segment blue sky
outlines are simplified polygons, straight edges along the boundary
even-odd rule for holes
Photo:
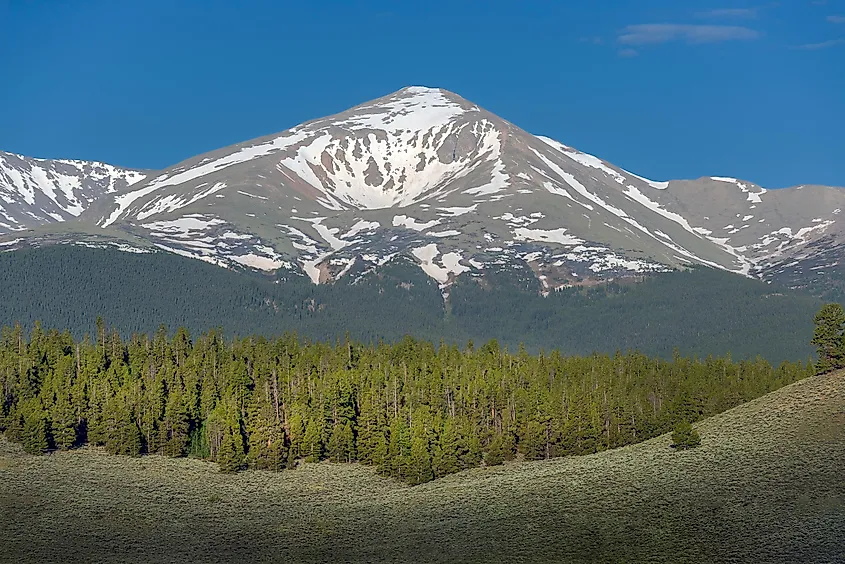
[[[411,85],[437,86],[453,91],[533,133],[546,135],[656,180],[710,175],[737,176],[772,188],[810,182],[845,186],[845,0],[789,0],[755,3],[655,0],[583,2],[544,1],[360,2],[34,2],[0,0],[0,149],[33,156],[91,159],[140,168],[163,168],[195,154],[284,129]]]

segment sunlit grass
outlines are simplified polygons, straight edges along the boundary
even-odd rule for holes
[[[113,457],[92,448],[40,457],[25,456],[16,445],[0,441],[0,560],[11,562],[224,562],[231,561],[582,562],[845,562],[845,373],[807,379],[700,423],[701,448],[674,453],[668,435],[640,444],[588,456],[476,469],[412,488],[376,475],[372,469],[355,465],[311,464],[284,473],[246,472],[233,476],[219,473],[215,465],[188,459]]]

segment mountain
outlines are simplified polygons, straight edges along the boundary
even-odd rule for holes
[[[110,194],[118,193],[145,178],[145,172],[117,167],[103,163],[74,160],[52,160],[31,158],[0,151],[0,235],[20,232],[41,225],[75,220],[93,203]]]
[[[68,242],[91,240],[154,247],[225,266],[276,272],[278,277],[305,276],[317,284],[349,276],[356,279],[399,257],[410,258],[447,292],[459,275],[482,280],[491,272],[529,266],[540,291],[702,264],[795,287],[817,285],[821,274],[836,269],[845,243],[845,224],[839,219],[845,206],[845,190],[817,185],[770,191],[749,182],[722,177],[660,182],[645,179],[552,139],[532,135],[455,94],[440,89],[409,87],[336,115],[308,122],[286,131],[204,154],[92,198],[76,220],[58,232],[42,227],[19,239],[13,247],[59,239]]]

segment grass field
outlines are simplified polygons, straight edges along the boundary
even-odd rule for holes
[[[476,469],[412,488],[377,476],[371,469],[353,465],[316,464],[279,474],[248,472],[232,476],[220,474],[212,464],[186,459],[112,457],[92,448],[40,457],[25,456],[16,445],[0,441],[0,560],[4,562],[348,562],[745,562],[774,563],[845,562],[845,372],[804,380],[698,424],[703,444],[693,451],[673,452],[668,436],[596,455]]]

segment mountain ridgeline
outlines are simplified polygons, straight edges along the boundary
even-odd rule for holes
[[[301,461],[359,462],[376,466],[381,474],[417,484],[483,464],[493,467],[517,456],[529,460],[593,453],[657,437],[681,422],[694,422],[813,374],[814,365],[784,362],[775,368],[764,360],[734,362],[728,358],[689,359],[677,355],[670,361],[652,359],[638,353],[587,356],[531,355],[522,349],[509,354],[494,341],[461,349],[407,338],[393,345],[364,346],[352,341],[304,344],[291,334],[273,340],[260,337],[225,339],[213,331],[193,339],[182,329],[169,338],[163,329],[151,336],[137,335],[127,342],[100,322],[92,339],[76,340],[67,332],[45,331],[37,324],[28,337],[19,326],[0,331],[0,385],[4,391],[0,427],[8,439],[22,443],[26,451],[37,454],[53,448],[70,449],[85,443],[104,446],[111,454],[136,455],[148,452],[177,457],[189,455],[215,461],[228,473],[249,467],[274,471],[294,467]]]
[[[542,292],[695,266],[708,266],[834,297],[845,279],[839,259],[845,249],[845,190],[817,185],[771,190],[747,181],[717,175],[691,180],[652,181],[547,137],[533,135],[449,91],[411,86],[338,114],[307,122],[288,130],[200,155],[157,172],[141,172],[76,161],[46,161],[0,153],[0,248],[11,249],[54,243],[110,244],[125,250],[159,249],[228,267],[273,273],[282,278],[300,277],[316,284],[353,280],[393,262],[411,263],[446,292],[461,276],[485,279],[500,270],[520,270],[527,263]]]

